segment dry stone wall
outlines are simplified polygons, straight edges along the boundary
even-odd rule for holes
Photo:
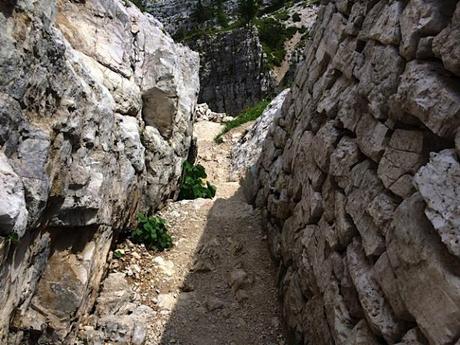
[[[121,0],[52,1],[48,0],[17,0],[0,2],[0,302],[0,344],[54,344],[69,343],[79,320],[91,310],[100,284],[111,243],[118,230],[132,225],[137,211],[153,211],[166,199],[175,195],[182,164],[187,156],[191,140],[193,115],[199,88],[199,59],[197,54],[173,41],[164,31],[162,25],[151,16],[142,14],[135,6],[126,7]]]
[[[460,99],[460,2],[421,0],[397,1],[358,1],[339,0],[323,2],[311,39],[307,47],[305,61],[297,71],[294,84],[268,135],[255,173],[257,192],[252,194],[253,202],[264,210],[271,251],[279,264],[279,284],[284,316],[295,343],[320,345],[325,344],[416,344],[449,345],[458,344],[460,337]]]

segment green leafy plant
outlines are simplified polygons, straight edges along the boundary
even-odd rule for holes
[[[6,239],[9,243],[16,244],[19,242],[19,237],[17,233],[11,233],[6,236]]]
[[[180,200],[190,200],[198,198],[213,198],[216,193],[216,187],[207,181],[203,181],[208,177],[203,166],[198,164],[194,165],[187,161],[185,161],[183,165],[183,174],[179,197]]]
[[[236,117],[232,120],[226,123],[222,131],[218,134],[214,140],[217,144],[222,142],[222,137],[228,132],[232,129],[240,126],[245,123],[256,120],[263,112],[270,102],[269,100],[261,100],[260,102],[242,112]]]
[[[121,259],[124,255],[124,253],[123,252],[119,250],[116,250],[113,252],[113,256],[117,259]]]
[[[131,236],[132,240],[136,243],[143,243],[147,249],[155,249],[161,251],[172,247],[172,239],[169,233],[166,225],[166,221],[162,218],[158,216],[150,216],[148,217],[141,213],[137,215],[138,225],[136,229],[132,231]]]

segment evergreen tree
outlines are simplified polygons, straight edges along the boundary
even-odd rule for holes
[[[203,23],[213,18],[213,9],[209,6],[205,6],[203,5],[201,0],[199,0],[192,14],[195,20],[199,23]]]
[[[239,0],[238,7],[239,16],[245,24],[249,24],[256,16],[259,8],[259,5],[257,0]]]

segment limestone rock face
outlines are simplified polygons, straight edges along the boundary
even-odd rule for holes
[[[200,52],[201,61],[200,80],[202,86],[199,95],[200,102],[207,103],[213,111],[226,113],[233,116],[265,97],[273,88],[274,82],[267,65],[257,31],[254,27],[243,27],[235,30],[205,37],[189,43],[192,49]]]
[[[2,2],[0,7],[0,149],[0,283],[2,311],[0,315],[0,343],[21,344],[32,342],[59,344],[70,341],[74,324],[91,310],[104,272],[106,258],[114,235],[118,230],[133,225],[137,211],[149,212],[159,207],[164,200],[175,195],[183,161],[187,158],[192,135],[192,124],[199,88],[199,59],[196,53],[176,43],[165,33],[162,25],[150,15],[143,14],[134,6],[126,7],[122,0],[53,1],[22,0]]]
[[[286,89],[273,99],[254,124],[242,138],[237,143],[232,150],[232,169],[231,174],[234,179],[237,179],[245,174],[248,169],[251,170],[256,164],[259,158],[263,143],[272,125],[278,118],[281,112],[282,106],[290,90]],[[279,131],[278,137],[283,136],[284,131]],[[278,142],[283,141],[283,138],[278,138]]]
[[[80,327],[79,340],[84,344],[101,344],[105,343],[143,345],[146,340],[147,328],[147,323],[154,315],[154,310],[145,305],[140,304],[135,294],[131,289],[123,273],[110,273],[104,282],[102,290],[96,302],[96,311],[91,324]]]
[[[460,60],[458,53],[459,2],[421,0],[399,1],[333,1],[324,1],[305,53],[305,60],[298,69],[289,95],[266,137],[259,160],[251,173],[256,187],[251,199],[264,212],[270,248],[281,266],[279,284],[285,320],[298,344],[421,344],[440,345],[457,344],[460,337],[459,286],[460,183],[459,179],[460,81],[458,71]]]

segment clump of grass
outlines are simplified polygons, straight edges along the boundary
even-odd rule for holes
[[[256,120],[263,112],[270,102],[269,100],[262,100],[255,105],[240,113],[237,117],[230,121],[226,123],[222,131],[214,139],[216,143],[222,143],[222,139],[224,135],[232,129],[240,126],[248,122]]]

